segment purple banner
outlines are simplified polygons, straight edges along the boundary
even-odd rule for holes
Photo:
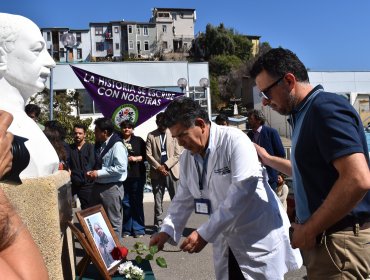
[[[104,117],[111,118],[117,129],[119,129],[119,124],[125,120],[130,120],[137,126],[141,124],[167,107],[167,106],[173,99],[184,95],[182,93],[166,91],[150,88],[142,87],[111,79],[70,65],[77,76],[87,91],[100,109]]]

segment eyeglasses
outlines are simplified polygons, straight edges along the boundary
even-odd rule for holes
[[[269,86],[263,90],[261,90],[259,95],[260,95],[261,98],[264,98],[268,100],[272,98],[269,95],[269,91],[281,81],[284,79],[285,75],[284,75]]]

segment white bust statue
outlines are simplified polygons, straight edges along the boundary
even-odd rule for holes
[[[10,112],[14,118],[9,130],[13,134],[27,138],[28,140],[25,144],[30,154],[30,162],[26,169],[21,172],[20,178],[31,178],[43,176],[54,173],[58,168],[59,159],[54,149],[35,121],[28,117],[24,110],[25,104],[29,97],[38,92],[40,92],[44,89],[46,80],[50,74],[50,68],[55,67],[55,63],[49,54],[46,48],[46,44],[37,25],[30,20],[24,17],[10,14],[0,13],[0,109]]]

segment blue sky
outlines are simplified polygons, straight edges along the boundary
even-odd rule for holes
[[[46,0],[0,0],[0,11],[22,15],[31,19],[40,27],[68,27],[74,29],[87,29],[90,22],[106,22],[119,20],[148,21],[153,7],[194,8],[197,13],[197,20],[195,24],[195,32],[204,31],[207,23],[217,25],[222,22],[228,27],[234,28],[238,33],[261,36],[261,40],[269,42],[272,47],[280,46],[291,49],[298,55],[308,68],[312,70],[370,70],[370,0],[345,1],[341,0],[312,0],[308,1],[292,0],[175,0],[100,0],[64,0],[60,1]]]

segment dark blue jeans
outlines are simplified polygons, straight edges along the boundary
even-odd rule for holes
[[[122,202],[123,208],[123,226],[122,233],[130,235],[141,235],[145,234],[145,223],[144,219],[143,198],[143,192],[144,188],[145,180],[144,178],[128,178],[123,182],[124,188],[124,197]]]

